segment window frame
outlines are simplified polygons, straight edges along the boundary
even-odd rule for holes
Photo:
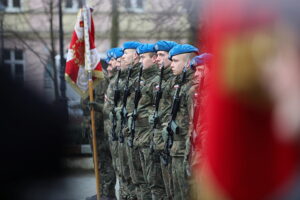
[[[22,12],[22,10],[23,0],[19,0],[20,2],[20,7],[14,7],[13,5],[13,1],[15,0],[7,0],[7,4],[8,4],[5,8],[5,12],[11,13]]]
[[[26,67],[25,66],[24,54],[24,50],[20,49],[4,49],[5,51],[9,51],[10,57],[10,59],[4,59],[4,64],[6,65],[10,65],[10,74],[13,79],[16,80],[16,65],[22,65],[23,67],[23,84],[25,81],[25,71]],[[15,51],[22,51],[22,60],[17,60],[15,54],[16,56]]]
[[[72,8],[67,8],[66,5],[66,1],[64,1],[63,6],[63,11],[66,13],[77,13],[80,8],[79,5],[81,4],[78,2],[83,0],[72,0]]]
[[[144,12],[144,5],[145,7],[144,2],[145,4],[144,0],[140,0],[141,1],[143,2],[142,6],[143,5],[140,9],[140,7],[138,7],[138,2],[139,0],[129,0],[130,2],[130,7],[126,7],[126,2],[124,6],[126,10],[130,12],[134,12],[139,13]]]

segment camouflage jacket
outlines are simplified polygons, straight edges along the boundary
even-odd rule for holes
[[[129,90],[129,94],[127,98],[127,102],[126,109],[129,116],[133,110],[134,107],[131,106],[132,103],[133,105],[134,97],[134,87],[133,85],[134,81],[138,75],[139,69],[140,64],[138,63],[133,66],[130,78],[129,77],[129,82],[128,86]],[[120,100],[118,104],[117,110],[121,110],[123,106],[124,89],[125,89],[129,71],[128,69],[122,72],[120,78],[119,87],[121,90]],[[124,135],[125,137],[129,136],[129,131],[126,123],[125,127],[123,128],[127,130],[124,130],[125,134]],[[118,121],[119,124],[122,121]]]
[[[159,118],[159,122],[154,130],[152,139],[154,143],[155,147],[153,147],[157,150],[163,150],[164,144],[161,133],[163,126],[163,124],[166,124],[170,118],[170,111],[172,104],[172,100],[173,96],[171,94],[171,81],[176,77],[172,75],[172,71],[170,67],[169,67],[164,70],[163,76],[162,87],[162,96],[160,100],[158,114]],[[154,95],[156,99],[157,92],[159,89],[159,79],[158,81],[155,85],[155,90]],[[153,108],[154,109],[155,109],[155,103],[154,101]],[[154,114],[154,110],[153,112],[152,114]],[[153,124],[151,124],[152,128]]]
[[[107,88],[105,96],[104,106],[103,108],[104,120],[108,120],[109,118],[109,114],[111,111],[114,105],[114,89],[116,82],[117,77],[117,73],[114,73],[112,77],[108,78],[107,78],[109,83],[107,87]]]
[[[96,131],[99,132],[103,132],[103,112],[104,98],[105,92],[107,88],[107,81],[106,79],[102,79],[95,87],[94,92],[94,101],[97,103],[95,107],[95,119]],[[81,100],[81,105],[83,112],[83,120],[82,127],[84,132],[87,133],[87,131],[90,135],[91,130],[90,111],[88,108],[89,96],[85,98],[83,98]]]
[[[134,109],[134,103],[135,93],[135,89],[137,82],[136,84],[139,74],[140,66],[141,64],[139,63],[133,66],[135,67],[132,68],[132,72],[131,76],[129,80],[129,85],[130,95],[128,96],[127,103],[127,112],[130,117]],[[124,84],[124,88],[126,83],[126,81]]]
[[[194,78],[194,71],[189,69],[186,75],[186,79],[182,86],[180,93],[181,100],[179,109],[177,113],[177,116],[175,121],[179,128],[179,134],[174,134],[174,140],[173,145],[170,152],[171,156],[185,156],[187,151],[187,147],[186,143],[189,143],[191,133],[193,130],[193,122],[192,122],[194,111],[194,99],[197,89],[198,84],[198,80]],[[181,81],[181,76],[177,76],[172,83],[172,95],[174,96],[177,86]]]
[[[151,126],[148,121],[149,115],[153,114],[154,110],[154,109],[153,105],[155,100],[155,96],[153,92],[155,89],[155,87],[159,80],[158,71],[159,73],[158,66],[154,65],[149,68],[144,70],[142,75],[140,84],[141,92],[141,98],[138,105],[137,110],[136,130],[136,134],[134,142],[135,145],[139,147],[148,147],[150,146],[151,128],[148,128]],[[137,79],[134,83],[139,84]]]

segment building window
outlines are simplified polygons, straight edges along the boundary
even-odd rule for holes
[[[143,11],[144,7],[144,0],[125,0],[125,7],[128,11],[139,12]]]
[[[73,0],[66,0],[66,3],[65,8],[71,9],[72,7],[73,9]]]
[[[78,11],[78,9],[82,7],[83,3],[83,1],[81,0],[67,0],[65,1],[64,10],[66,12],[73,13]]]
[[[12,50],[8,49],[4,49],[3,55],[4,57],[4,63],[5,71],[6,71],[10,74],[12,78],[18,82],[23,83],[24,81],[24,66],[23,51],[18,49]]]
[[[0,3],[5,7],[5,11],[8,12],[20,12],[21,10],[21,0],[0,0]]]

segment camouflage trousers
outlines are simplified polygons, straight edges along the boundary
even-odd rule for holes
[[[107,138],[105,138],[103,133],[99,134],[97,134],[97,146],[99,173],[100,182],[99,189],[102,197],[115,198],[115,188],[116,178],[112,163],[112,158],[109,147]],[[91,148],[93,151],[92,137],[90,133],[89,141],[90,141]]]
[[[162,129],[157,128],[153,130],[152,140],[153,150],[156,155],[154,156],[159,156],[160,164],[160,169],[162,174],[162,178],[164,183],[164,186],[167,197],[167,199],[173,199],[173,188],[171,168],[171,162],[166,166],[162,163],[164,163],[160,156],[162,151],[164,150],[164,147],[165,143],[162,137],[161,132],[162,134]]]
[[[120,174],[121,173],[117,170],[118,154],[118,141],[112,141],[110,133],[111,129],[111,125],[110,120],[105,120],[104,123],[104,128],[105,134],[109,141],[109,146],[111,154],[112,160],[112,164],[116,175],[119,176]]]
[[[183,200],[187,199],[188,195],[188,189],[189,189],[186,172],[185,170],[185,166],[183,162],[184,161],[184,157],[182,156],[172,156],[172,166],[171,164],[172,172],[173,189],[174,193],[174,200]]]
[[[126,144],[127,148],[128,158],[129,158],[128,162],[130,170],[130,174],[132,178],[132,180],[135,186],[136,190],[137,199],[141,200],[145,200],[152,199],[150,190],[149,186],[146,182],[146,178],[144,177],[142,165],[143,165],[140,159],[140,154],[139,150],[136,146],[132,147],[130,147],[127,145]]]
[[[173,189],[172,174],[172,165],[170,162],[166,167],[163,162],[161,158],[160,160],[160,165],[162,173],[162,176],[166,193],[167,197],[167,199],[173,199],[174,193]]]
[[[135,184],[134,186],[133,179],[130,173],[129,164],[128,166],[129,159],[126,148],[127,145],[125,140],[124,143],[119,143],[118,146],[118,151],[119,159],[118,168],[120,172],[120,181],[121,185],[120,190],[120,199],[136,199]]]
[[[164,176],[162,172],[162,170],[160,162],[160,154],[157,152],[150,153],[150,149],[148,148],[143,148],[145,149],[141,149],[140,157],[143,164],[143,168],[144,168],[143,172],[150,187],[153,200],[162,200],[169,199],[166,190],[163,178]],[[149,155],[149,165],[146,160]]]

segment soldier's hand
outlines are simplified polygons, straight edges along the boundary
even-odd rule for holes
[[[114,111],[116,111],[116,114],[117,120],[121,120],[121,108],[118,108]]]
[[[186,174],[189,178],[191,175],[191,168],[189,163],[187,159],[184,159],[183,164],[185,165],[183,165],[185,169]]]
[[[129,129],[130,129],[133,122],[133,117],[131,116],[129,117],[128,118],[127,125]]]
[[[128,127],[126,127],[124,128],[124,132],[123,132],[125,137],[129,137],[130,135],[130,131]]]
[[[148,120],[149,124],[153,125],[154,123],[154,115],[149,115]]]
[[[87,107],[90,111],[91,110],[94,109],[95,111],[96,103],[97,102],[91,101],[93,102],[88,102]]]
[[[162,131],[162,137],[164,141],[165,142],[166,142],[168,138],[168,134],[167,127],[164,127]]]
[[[113,113],[111,111],[109,114],[109,118],[112,123],[113,120]]]

